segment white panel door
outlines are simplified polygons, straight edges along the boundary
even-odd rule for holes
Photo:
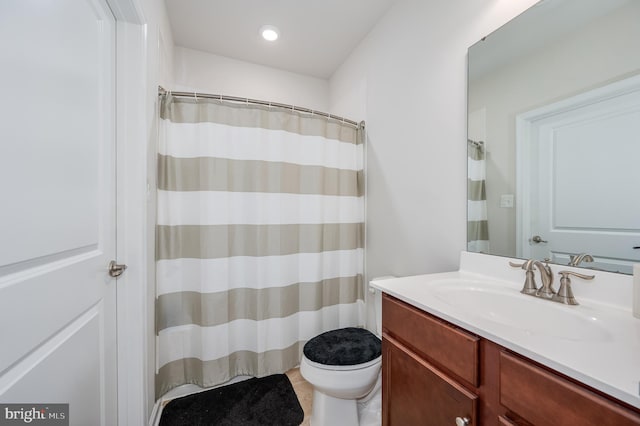
[[[115,256],[115,21],[104,0],[5,0],[0,3],[0,182],[2,199],[0,211],[0,403],[69,403],[71,425],[113,425],[117,422],[116,389],[116,281],[108,275],[107,265]]]
[[[530,168],[539,172],[534,179],[533,199],[530,204],[532,212],[531,237],[538,235],[546,242],[531,242],[532,257],[540,259],[548,257],[557,263],[568,264],[570,255],[585,252],[595,256],[595,263],[582,265],[627,273],[631,273],[632,264],[640,261],[640,250],[633,248],[640,245],[640,118],[640,90],[634,90],[564,110],[536,122],[533,128],[538,153],[531,158],[539,164]]]

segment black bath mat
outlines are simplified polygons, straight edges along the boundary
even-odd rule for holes
[[[251,426],[256,425],[298,426],[303,422],[304,414],[293,388],[287,376],[282,373],[261,378],[253,378],[237,383],[202,392],[173,400],[164,407],[159,424],[161,426]]]

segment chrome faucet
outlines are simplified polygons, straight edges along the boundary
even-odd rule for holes
[[[585,275],[570,271],[560,271],[561,278],[560,283],[560,289],[556,292],[553,286],[554,277],[553,272],[548,264],[549,259],[545,259],[544,265],[541,261],[530,259],[521,264],[509,262],[509,265],[513,267],[519,267],[527,272],[524,285],[521,293],[565,304],[574,305],[578,304],[573,295],[569,275],[572,275],[587,280],[592,280],[595,275]],[[542,286],[538,289],[535,280],[534,266],[539,271],[542,283]]]
[[[553,284],[553,273],[548,264],[548,259],[544,259],[547,263],[543,265],[539,260],[530,259],[521,264],[509,262],[509,265],[513,267],[519,267],[526,271],[525,283],[520,293],[546,298],[551,298],[555,292],[552,286]],[[542,283],[542,287],[538,289],[535,280],[534,266],[539,271]]]
[[[538,297],[545,298],[552,298],[556,293],[553,287],[553,283],[554,279],[553,273],[548,263],[549,259],[545,259],[545,264],[543,264],[539,261],[534,261],[534,264],[539,271],[542,283],[542,287],[534,294]]]
[[[573,266],[575,267],[579,266],[581,262],[593,262],[594,258],[590,255],[585,253],[580,253],[582,254],[575,255],[571,255],[570,258],[569,266]]]

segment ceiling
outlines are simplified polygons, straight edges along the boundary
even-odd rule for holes
[[[469,79],[474,80],[513,61],[517,60],[574,32],[578,29],[607,14],[636,0],[541,0],[532,7],[480,41],[472,46],[469,52],[469,61],[474,64],[469,71]]]
[[[325,79],[329,78],[392,5],[397,0],[174,0],[165,0],[175,45],[249,62]],[[259,30],[263,25],[274,25],[280,30],[280,38],[275,42],[267,42],[260,37]]]

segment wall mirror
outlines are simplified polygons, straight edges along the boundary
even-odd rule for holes
[[[471,47],[468,54],[468,250],[512,257],[544,259],[560,264],[583,261],[579,266],[630,274],[633,263],[640,262],[640,0],[543,0]],[[583,252],[591,256],[576,257]]]

